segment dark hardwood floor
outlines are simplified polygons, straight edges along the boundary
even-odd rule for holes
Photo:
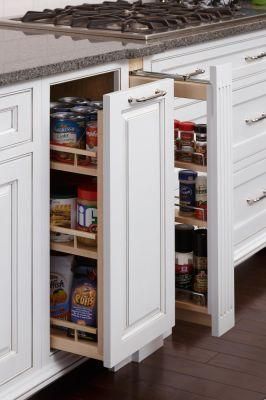
[[[220,338],[211,337],[209,328],[189,323],[179,322],[170,338],[166,340],[165,346],[140,364],[130,364],[114,374],[101,367],[100,363],[90,360],[36,395],[31,400],[143,400],[149,399],[159,400],[266,400],[266,249],[244,263],[236,269],[236,327]]]

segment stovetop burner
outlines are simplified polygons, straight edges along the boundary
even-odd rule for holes
[[[152,39],[167,35],[172,35],[179,30],[200,29],[206,25],[215,24],[225,24],[236,18],[243,18],[254,16],[247,10],[241,9],[237,0],[229,0],[229,4],[224,5],[224,0],[171,0],[159,3],[145,3],[140,0],[133,3],[129,3],[124,0],[117,0],[116,2],[108,1],[98,4],[91,4],[85,3],[78,6],[66,6],[65,8],[47,9],[40,11],[28,11],[23,17],[10,20],[15,24],[28,28],[37,28],[72,33],[87,33],[92,35],[138,39]]]
[[[180,4],[176,1],[172,1],[168,3],[142,3],[142,1],[138,1],[132,4],[122,0],[115,2],[104,2],[100,4],[85,4],[78,6],[67,6],[63,9],[59,8],[53,10],[47,9],[41,12],[29,11],[20,19],[24,23],[36,23],[58,25],[91,29],[108,30],[115,31],[140,33],[154,33],[184,28],[233,18],[237,10],[233,2],[229,6],[223,7],[213,7],[207,8],[189,4]]]

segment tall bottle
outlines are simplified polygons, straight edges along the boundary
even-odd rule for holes
[[[195,230],[194,235],[194,249],[193,247],[194,253],[194,280],[193,291],[203,294],[207,297],[208,289],[207,264],[207,229],[203,228]]]
[[[193,240],[194,226],[190,225],[182,224],[178,224],[175,228],[175,280],[176,288],[185,289],[191,290],[193,285],[194,270],[193,267]]]

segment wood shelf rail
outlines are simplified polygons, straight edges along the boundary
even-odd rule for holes
[[[91,164],[84,166],[79,162],[78,156],[97,157],[97,154],[98,153],[82,149],[74,148],[70,147],[51,144],[50,146],[50,150],[58,152],[74,154],[74,164],[64,163],[59,161],[55,161],[51,160],[50,167],[51,165],[51,169],[64,171],[65,172],[69,172],[93,176],[97,176],[97,165]]]
[[[85,238],[95,240],[97,239],[97,234],[93,233],[86,232],[78,230],[67,228],[56,226],[54,225],[50,225],[50,231],[56,233],[60,233],[68,235],[74,236],[74,243],[77,239],[77,237]],[[77,243],[74,245],[77,246]]]
[[[103,355],[99,352],[98,343],[89,340],[78,338],[78,331],[81,331],[97,335],[97,329],[92,327],[84,326],[72,323],[72,322],[51,318],[50,322],[51,324],[51,333],[50,338],[51,344],[51,348],[68,352],[77,354],[83,356],[101,360],[103,359]],[[57,329],[61,327],[74,330],[74,337],[69,337],[66,331]]]
[[[78,241],[74,240],[70,242],[52,242],[51,240],[50,246],[51,250],[52,250],[69,254],[72,254],[78,256],[86,257],[92,259],[98,259],[97,248],[87,246],[86,244],[80,243]]]
[[[175,161],[175,168],[186,169],[192,170],[194,171],[203,172],[207,173],[207,166],[199,165],[194,163],[178,161]]]
[[[179,309],[185,310],[192,311],[205,314],[208,314],[208,310],[206,306],[198,305],[188,301],[176,300],[176,308],[181,308]]]
[[[180,212],[179,207],[175,207],[175,222],[186,224],[188,224],[200,227],[207,227],[207,221],[200,220],[192,216],[186,216],[180,215]]]

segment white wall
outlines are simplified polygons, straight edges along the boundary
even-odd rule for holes
[[[98,3],[103,1],[101,0],[0,0],[0,17],[12,16],[24,14],[27,10],[41,10],[45,8],[50,8],[63,7],[67,5],[71,5],[87,3]]]

